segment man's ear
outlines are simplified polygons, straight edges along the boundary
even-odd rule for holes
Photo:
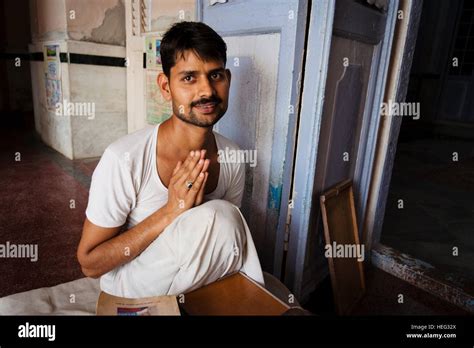
[[[172,99],[170,91],[170,85],[168,77],[163,73],[160,73],[157,78],[157,82],[161,93],[164,99],[168,101],[170,101]]]
[[[229,83],[230,86],[231,78],[231,71],[228,69],[225,70]]]

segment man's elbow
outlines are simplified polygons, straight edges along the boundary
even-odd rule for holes
[[[77,259],[81,267],[81,270],[83,274],[87,277],[93,278],[95,279],[99,278],[102,274],[95,269],[87,266],[88,264],[86,256],[83,255],[79,253],[77,255]]]
[[[100,278],[102,274],[93,270],[82,267],[81,266],[82,273],[87,277],[93,278],[96,279]]]

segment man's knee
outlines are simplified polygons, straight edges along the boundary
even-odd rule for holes
[[[236,206],[229,202],[224,200],[212,200],[203,204],[198,207],[194,208],[199,216],[205,215],[211,220],[218,224],[220,231],[229,231],[244,232],[244,225],[243,218],[239,210]]]
[[[190,210],[184,213],[167,235],[167,244],[171,245],[178,257],[179,268],[184,272],[199,271],[204,274],[217,274],[221,276],[230,270],[235,270],[240,267],[246,242],[246,225],[237,207],[226,201],[220,200],[212,200]],[[200,260],[198,264],[196,260]]]
[[[237,207],[231,203],[227,201],[223,200],[211,200],[195,208],[196,209],[203,210],[213,215],[216,215],[223,218],[227,218],[231,220],[237,220],[241,219],[241,217]]]
[[[202,252],[204,246],[216,248],[216,250],[229,249],[240,249],[244,247],[246,242],[246,224],[239,210],[235,205],[223,200],[212,200],[187,211],[177,218],[154,243],[164,243],[171,246],[179,255],[192,254]]]
[[[194,227],[192,230],[184,233],[191,233],[196,238],[200,240],[203,238],[213,240],[216,246],[227,248],[232,244],[232,248],[236,247],[241,248],[244,244],[246,239],[245,224],[238,208],[230,202],[223,200],[212,200],[192,209],[187,217],[187,226],[191,223]]]

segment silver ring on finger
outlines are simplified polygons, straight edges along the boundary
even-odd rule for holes
[[[186,183],[186,187],[189,189],[191,189],[193,185],[193,182],[191,181],[187,181]]]

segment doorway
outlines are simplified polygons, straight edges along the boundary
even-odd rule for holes
[[[411,70],[406,102],[415,112],[401,116],[401,125],[385,211],[381,236],[381,243],[418,260],[425,270],[430,268],[433,274],[447,285],[459,288],[472,295],[474,287],[474,241],[472,228],[474,222],[474,103],[474,4],[468,1],[436,1],[424,1]]]

